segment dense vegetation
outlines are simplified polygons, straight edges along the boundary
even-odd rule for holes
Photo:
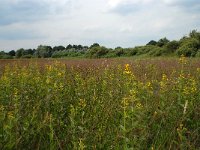
[[[177,58],[147,59],[140,59],[136,60],[124,59],[113,59],[65,60],[59,59],[60,63],[52,60],[37,59],[29,60],[1,60],[0,67],[0,140],[0,149],[4,150],[11,149],[119,149],[192,149],[197,150],[200,146],[200,62],[196,59],[188,59],[181,57],[179,61]],[[11,65],[1,65],[7,63]]]
[[[56,46],[54,47],[42,45],[38,46],[37,49],[23,49],[23,48],[16,50],[12,50],[7,53],[3,51],[0,52],[0,58],[4,59],[19,58],[48,58],[53,57],[51,58],[72,57],[76,57],[99,58],[104,58],[128,56],[179,56],[183,55],[189,57],[200,57],[200,33],[196,30],[194,30],[190,32],[188,36],[185,36],[181,38],[181,39],[177,41],[173,40],[174,41],[170,41],[166,38],[163,38],[157,41],[152,40],[144,46],[139,46],[132,48],[127,48],[117,47],[114,49],[101,46],[97,43],[92,44],[90,47],[86,46],[78,45],[73,45],[69,44],[69,45],[65,47],[63,46]]]

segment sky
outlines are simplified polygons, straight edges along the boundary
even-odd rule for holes
[[[158,40],[161,38],[166,37],[170,40],[177,40],[186,35],[193,29],[200,30],[200,0],[0,0],[0,50],[8,51],[13,49],[16,50],[20,48],[37,48],[38,45],[48,45],[53,46],[73,44],[90,45],[94,43],[98,43],[104,46],[113,48],[118,46],[125,47],[132,47],[146,44],[151,40]]]

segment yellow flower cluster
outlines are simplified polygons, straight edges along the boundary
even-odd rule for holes
[[[150,81],[146,83],[146,87],[151,90],[153,89],[152,83]]]
[[[8,118],[10,119],[14,119],[14,115],[12,111],[9,111],[7,114]]]
[[[179,57],[179,63],[181,64],[185,64],[183,65],[187,64],[188,61],[187,60],[185,56],[183,55],[181,55],[180,59]]]
[[[130,65],[129,64],[125,64],[125,69],[124,73],[127,74],[131,74],[132,73],[130,67]]]
[[[162,76],[162,80],[160,82],[160,89],[163,91],[165,91],[167,84],[167,83],[169,79],[168,79],[166,74],[163,74]]]
[[[183,89],[183,93],[186,95],[189,95],[195,93],[197,90],[197,84],[195,80],[196,79],[190,78],[187,83],[184,87]]]
[[[136,108],[139,109],[143,108],[143,105],[139,102],[136,103]]]
[[[130,99],[128,98],[123,98],[122,102],[122,106],[125,108],[129,106],[130,102]]]

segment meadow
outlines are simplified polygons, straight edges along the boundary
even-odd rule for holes
[[[0,149],[4,150],[11,149],[58,149],[62,150],[67,149],[81,150],[100,149],[122,149],[126,150],[137,149],[161,150],[166,149],[172,150],[177,149],[183,150],[188,149],[200,149],[200,59],[192,59],[181,56],[180,58],[153,58],[135,59],[131,58],[99,59],[35,59],[27,60],[23,59],[13,60],[0,60],[0,145]]]

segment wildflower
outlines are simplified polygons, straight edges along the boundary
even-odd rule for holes
[[[139,102],[136,104],[136,108],[139,109],[143,108],[142,104]]]
[[[189,95],[195,93],[197,90],[197,84],[195,79],[194,78],[190,78],[190,80],[189,78],[186,84],[183,88],[183,92],[185,95]]]
[[[163,74],[162,76],[162,80],[160,82],[160,87],[162,91],[165,91],[167,86],[168,79],[166,75],[167,74]]]
[[[19,92],[17,88],[14,88],[14,91],[13,96],[16,97],[17,97],[17,96]]]
[[[48,65],[47,68],[48,71],[52,71],[52,66],[50,65]]]
[[[127,74],[131,74],[130,65],[129,64],[125,64],[125,69],[124,73]]]
[[[0,111],[4,111],[4,106],[2,105],[0,105]]]
[[[60,72],[59,71],[58,76],[62,76],[62,73]]]
[[[187,64],[187,62],[186,57],[182,54],[179,60],[179,63],[182,64]]]
[[[130,91],[132,98],[135,98],[137,94],[137,90],[135,89],[131,90]]]
[[[165,73],[164,75],[163,73],[162,78],[163,81],[167,81],[168,79]]]
[[[152,83],[151,82],[147,82],[146,85],[147,88],[152,89],[153,87],[152,88]]]
[[[8,114],[7,114],[9,119],[13,119],[14,117],[13,112],[11,111],[9,111]]]
[[[127,98],[123,98],[122,103],[122,104],[125,109],[128,105],[129,107],[129,99]]]
[[[79,138],[79,148],[80,150],[84,150],[86,147],[84,144],[82,137],[80,140]]]
[[[86,103],[85,99],[80,99],[79,101],[79,105],[81,108],[85,108],[86,107]]]

